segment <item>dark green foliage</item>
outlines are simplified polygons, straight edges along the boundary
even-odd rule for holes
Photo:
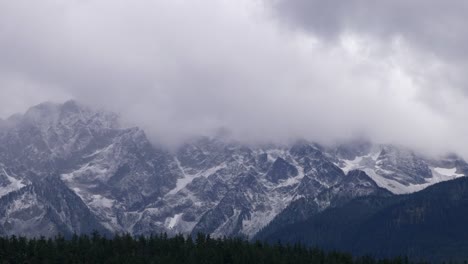
[[[0,263],[153,263],[176,264],[181,263],[208,264],[212,263],[253,264],[284,264],[288,263],[295,264],[327,264],[405,264],[409,261],[404,258],[399,258],[383,260],[377,260],[371,257],[365,257],[353,258],[350,254],[335,252],[327,252],[317,249],[307,248],[301,245],[283,245],[279,243],[271,245],[260,242],[251,243],[243,239],[235,238],[214,239],[207,235],[199,234],[193,239],[180,235],[169,238],[164,233],[158,236],[142,237],[135,238],[129,235],[118,235],[109,240],[96,232],[90,236],[86,235],[79,236],[75,235],[69,239],[59,236],[52,239],[39,238],[33,239],[19,238],[14,236],[6,238],[0,238]]]

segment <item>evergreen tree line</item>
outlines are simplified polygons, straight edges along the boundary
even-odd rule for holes
[[[174,237],[169,237],[165,234],[158,235],[134,237],[130,235],[117,235],[112,238],[107,238],[96,232],[91,235],[75,235],[67,239],[62,236],[58,236],[54,238],[29,238],[13,236],[0,238],[0,263],[136,263],[151,263],[174,264],[183,263],[206,264],[217,263],[247,264],[251,263],[258,264],[307,264],[404,264],[409,263],[408,258],[378,259],[370,257],[354,257],[350,254],[337,252],[328,252],[315,248],[308,248],[299,244],[293,245],[283,245],[279,243],[272,245],[260,242],[252,242],[239,238],[224,238],[214,239],[207,235],[199,234],[194,238],[178,235]]]

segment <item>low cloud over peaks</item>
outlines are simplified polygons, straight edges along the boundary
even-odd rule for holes
[[[110,1],[58,1],[48,0],[37,2],[20,0],[0,2],[0,79],[0,114],[5,117],[42,101],[64,101],[70,98],[118,112],[128,121],[144,128],[155,142],[176,144],[193,135],[216,133],[222,127],[230,131],[234,138],[248,142],[279,141],[302,138],[325,142],[365,135],[373,140],[408,145],[434,152],[455,151],[468,155],[466,80],[463,74],[466,64],[466,20],[461,14],[467,9],[463,1],[450,1],[451,5],[442,5],[440,1],[392,1],[388,3],[369,1],[226,1]]]

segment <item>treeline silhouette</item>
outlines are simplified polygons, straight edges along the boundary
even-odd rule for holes
[[[117,235],[111,238],[106,238],[96,232],[91,235],[74,235],[67,239],[62,236],[58,236],[54,238],[29,238],[12,236],[0,238],[0,263],[150,263],[177,264],[181,263],[208,264],[215,263],[250,264],[284,264],[288,263],[295,264],[402,264],[410,263],[407,258],[377,259],[370,257],[354,257],[350,254],[337,252],[326,252],[316,248],[307,248],[301,245],[283,245],[279,243],[272,245],[260,242],[252,242],[239,238],[230,238],[214,239],[207,235],[199,234],[194,238],[178,235],[174,237],[169,237],[165,234],[142,237],[133,237],[129,235]]]

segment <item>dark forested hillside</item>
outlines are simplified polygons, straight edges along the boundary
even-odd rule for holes
[[[260,242],[250,243],[245,240],[232,238],[216,239],[200,234],[193,239],[180,236],[169,238],[165,235],[135,238],[129,235],[121,236],[115,236],[112,240],[95,233],[91,236],[73,236],[70,240],[59,237],[52,239],[30,239],[19,237],[0,238],[0,263],[162,263],[166,264],[189,263],[219,264],[223,263],[256,264],[280,264],[284,263],[299,264],[322,264],[326,263],[341,264],[372,264],[376,263],[383,264],[398,264],[409,263],[406,258],[398,258],[383,260],[377,260],[371,257],[365,257],[353,258],[349,253],[327,252],[317,249],[311,249],[298,245],[293,246],[280,244],[270,245]]]
[[[365,254],[370,253],[380,257],[404,255],[414,259],[425,259],[439,261],[450,259],[460,261],[468,258],[468,177],[434,185],[420,192],[408,195],[388,197],[381,197],[373,196],[358,198],[344,205],[326,210],[309,218],[302,222],[291,224],[271,233],[263,232],[266,236],[256,238],[269,241],[300,242],[310,246],[317,246],[327,249],[335,249],[344,250],[358,254]]]

